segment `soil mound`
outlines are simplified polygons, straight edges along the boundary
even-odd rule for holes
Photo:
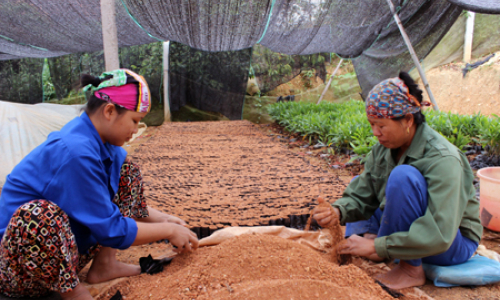
[[[181,255],[175,259],[162,273],[151,276],[146,274],[136,277],[116,286],[109,294],[113,294],[117,289],[128,299],[288,299],[292,297],[298,299],[393,299],[387,293],[359,268],[353,265],[339,266],[329,261],[319,253],[306,246],[274,236],[252,234],[233,238],[213,247],[201,248],[193,253]]]
[[[264,282],[260,282],[256,285],[254,281],[247,284],[243,284],[240,288],[242,292],[237,292],[225,297],[216,298],[222,300],[230,299],[235,300],[246,300],[250,299],[261,300],[267,300],[271,299],[276,300],[305,299],[331,299],[342,300],[365,299],[379,299],[370,297],[366,290],[362,291],[347,287],[343,287],[331,282],[315,280],[272,280]]]

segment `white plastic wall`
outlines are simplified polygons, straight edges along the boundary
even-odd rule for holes
[[[0,188],[5,182],[6,177],[19,162],[32,150],[46,140],[47,136],[51,132],[60,130],[64,125],[81,113],[82,105],[63,105],[43,103],[32,105],[0,101]]]

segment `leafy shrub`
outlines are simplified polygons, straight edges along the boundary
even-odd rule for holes
[[[366,117],[364,102],[352,100],[342,103],[331,103],[323,102],[318,105],[304,102],[279,102],[268,106],[268,113],[276,122],[292,133],[296,133],[308,139],[310,143],[316,141],[337,149],[350,148],[358,155],[366,155],[377,142],[376,136],[374,137],[369,123]],[[477,143],[489,149],[490,154],[500,155],[500,117],[495,115],[489,118],[478,113],[473,115],[462,115],[428,110],[424,112],[428,125],[444,136],[453,144],[463,151],[464,147],[472,143]]]

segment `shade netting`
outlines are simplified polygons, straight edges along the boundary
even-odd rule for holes
[[[162,100],[161,70],[162,62],[160,41],[171,41],[171,80],[170,103],[173,110],[189,103],[198,108],[218,112],[232,119],[241,118],[246,83],[249,74],[256,77],[262,91],[266,91],[306,70],[325,77],[324,64],[331,52],[352,60],[364,95],[377,83],[402,71],[408,71],[414,66],[408,51],[385,0],[271,0],[265,1],[231,0],[206,1],[202,0],[166,0],[162,1],[116,0],[115,6],[121,66],[143,73],[150,84],[153,95],[159,104]],[[49,89],[57,99],[71,94],[71,86],[83,71],[97,75],[103,70],[100,0],[77,0],[0,0],[0,57],[0,99],[28,103],[42,102]],[[449,30],[464,9],[490,14],[500,14],[500,2],[492,0],[392,0],[419,58],[425,58]],[[47,63],[44,58],[48,58],[51,85],[46,84],[41,73]],[[256,48],[258,43],[279,57]],[[271,66],[284,66],[276,70]]]

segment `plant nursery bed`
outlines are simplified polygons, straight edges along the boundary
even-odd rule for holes
[[[231,226],[283,225],[288,227],[305,228],[311,206],[315,206],[318,195],[323,195],[329,202],[339,198],[346,186],[345,182],[326,170],[312,164],[302,155],[288,150],[288,146],[277,142],[275,137],[265,135],[259,127],[247,121],[220,122],[171,123],[161,126],[154,135],[134,150],[129,156],[141,166],[144,184],[144,194],[150,206],[182,218],[200,238],[207,236],[219,229]]]

